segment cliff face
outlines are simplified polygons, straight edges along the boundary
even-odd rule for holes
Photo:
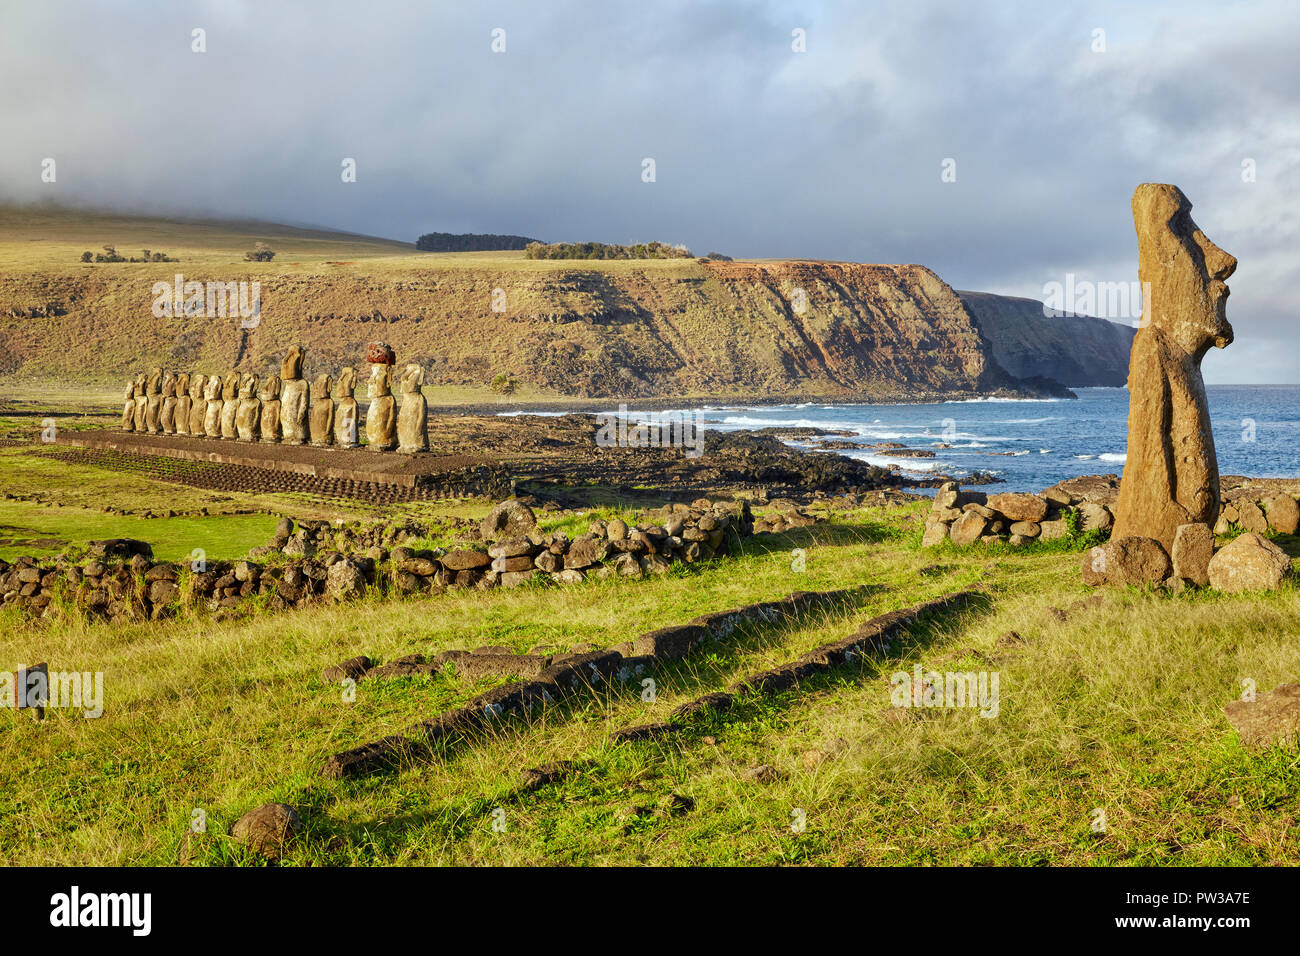
[[[973,308],[931,271],[918,265],[873,265],[814,262],[540,262],[496,258],[402,256],[354,261],[238,263],[213,259],[170,265],[126,264],[15,272],[0,276],[0,375],[21,379],[113,383],[151,365],[223,374],[233,367],[265,374],[278,369],[279,357],[293,342],[307,345],[306,376],[362,363],[365,342],[383,338],[395,347],[399,362],[425,365],[429,384],[482,387],[501,372],[537,389],[585,397],[790,396],[884,400],[991,391],[1016,386],[999,359],[1016,375],[1045,375],[1069,382],[1123,381],[1129,331],[1115,327],[1113,339],[1092,331],[1080,362],[1080,334],[1063,332],[1050,339],[1051,323],[983,300],[1017,301],[972,294]],[[183,270],[186,281],[260,281],[262,318],[256,328],[241,331],[239,317],[154,317],[152,284]]]
[[[959,295],[990,345],[993,357],[1002,368],[1017,378],[1040,376],[1054,379],[1068,386],[1124,386],[1127,380],[1129,356],[1136,328],[1093,317],[1046,317],[1043,313],[1043,303],[1037,300],[961,290]]]

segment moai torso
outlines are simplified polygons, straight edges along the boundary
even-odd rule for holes
[[[131,379],[127,384],[124,396],[124,404],[121,422],[122,431],[135,432],[135,380]]]
[[[148,376],[146,387],[146,407],[145,418],[146,430],[152,434],[160,433],[160,426],[159,421],[162,403],[161,385],[162,377],[162,369],[155,368]]]
[[[356,374],[354,368],[346,367],[341,371],[338,386],[338,398],[335,403],[334,424],[335,445],[344,448],[355,448],[358,443],[357,418],[357,403],[354,396]]]
[[[203,373],[196,373],[190,379],[190,391],[191,403],[189,417],[189,435],[197,437],[204,437],[204,420],[206,415],[207,403],[205,396],[205,389],[207,378]]]
[[[223,405],[222,396],[222,377],[214,375],[207,378],[205,389],[205,400],[206,408],[204,420],[204,435],[209,438],[221,438],[221,417]]]
[[[281,438],[280,413],[281,406],[280,395],[282,386],[279,375],[272,374],[263,386],[259,394],[261,400],[260,433],[260,441],[266,443],[279,443]]]
[[[428,451],[427,420],[427,402],[421,390],[424,380],[423,370],[418,366],[408,364],[401,380],[402,401],[397,423],[397,430],[399,441],[398,452],[410,454]]]
[[[327,446],[332,444],[335,408],[331,392],[333,385],[332,376],[321,374],[311,386],[310,395],[311,402],[310,413],[310,439],[313,446]]]
[[[147,403],[146,390],[147,374],[142,374],[137,377],[134,392],[134,431],[142,433],[146,431]]]
[[[257,441],[259,437],[261,402],[257,396],[258,376],[250,373],[242,378],[240,388],[240,395],[236,420],[237,440],[247,442]]]
[[[175,386],[176,402],[174,412],[174,429],[176,434],[188,436],[190,416],[192,408],[192,399],[189,392],[190,386],[190,377],[188,373],[180,373],[176,379]]]
[[[366,430],[369,451],[383,451],[392,450],[396,445],[396,406],[395,399],[391,392],[391,366],[384,364],[376,364],[371,366],[370,389],[371,400],[367,412]]]
[[[302,365],[305,352],[301,346],[294,346],[287,354],[282,363],[281,373],[282,383],[280,418],[283,442],[287,444],[303,444],[307,440],[308,384],[302,377]]]
[[[159,415],[159,428],[165,434],[174,434],[176,430],[175,426],[176,394],[176,378],[174,373],[168,372],[164,376],[161,389],[162,403]]]
[[[222,394],[222,408],[220,418],[220,438],[231,440],[237,438],[236,418],[238,413],[240,375],[233,370],[223,381]]]

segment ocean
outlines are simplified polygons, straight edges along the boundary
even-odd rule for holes
[[[711,405],[681,411],[698,411],[706,431],[704,453],[707,457],[707,431],[804,426],[851,432],[842,439],[862,446],[887,441],[935,451],[934,459],[907,458],[868,448],[835,451],[879,465],[897,465],[903,473],[920,477],[937,472],[960,479],[974,471],[989,472],[1003,480],[988,490],[1038,491],[1066,478],[1087,474],[1122,473],[1126,450],[1128,395],[1126,388],[1075,388],[1079,400],[983,400],[897,405],[804,403],[788,405],[743,406]],[[1300,385],[1222,385],[1206,386],[1220,472],[1258,477],[1300,477]],[[639,412],[633,404],[628,411],[629,420],[650,421],[650,412]]]

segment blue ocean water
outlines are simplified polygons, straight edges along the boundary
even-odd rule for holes
[[[879,465],[895,464],[907,474],[944,473],[959,478],[975,470],[992,473],[1005,480],[989,490],[1038,491],[1066,478],[1087,474],[1123,473],[1127,434],[1128,391],[1124,388],[1078,388],[1078,400],[984,400],[908,405],[820,404],[753,406],[708,405],[699,409],[706,430],[705,455],[707,451],[707,429],[729,430],[775,426],[812,426],[852,432],[844,440],[864,445],[888,441],[936,451],[933,460],[890,456],[888,452],[869,449],[837,451]],[[1220,473],[1260,477],[1300,477],[1300,386],[1282,385],[1207,386]],[[651,416],[632,407],[628,419],[646,421]],[[933,447],[943,441],[951,447]]]

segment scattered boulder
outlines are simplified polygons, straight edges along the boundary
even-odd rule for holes
[[[299,815],[290,807],[281,803],[270,803],[250,811],[238,819],[232,829],[232,838],[249,847],[266,859],[278,860],[290,844],[301,835],[304,825]]]
[[[1224,706],[1225,713],[1244,746],[1251,748],[1272,746],[1294,746],[1300,743],[1300,684],[1283,684],[1273,690],[1261,694],[1253,701],[1234,701]]]
[[[1291,560],[1279,547],[1256,533],[1245,532],[1215,553],[1208,565],[1208,577],[1211,587],[1227,593],[1276,589],[1291,572]]]
[[[988,496],[987,507],[1001,514],[1012,521],[1041,522],[1047,515],[1047,501],[1036,495],[1024,493],[1001,493]]]

